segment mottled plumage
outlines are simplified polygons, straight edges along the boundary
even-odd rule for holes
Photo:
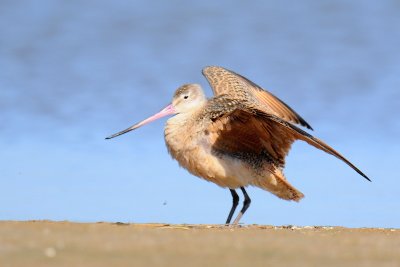
[[[211,66],[203,69],[202,73],[208,80],[213,91],[216,96],[224,94],[230,95],[235,97],[235,99],[242,100],[246,100],[257,105],[257,107],[267,113],[275,115],[290,122],[296,123],[311,129],[313,128],[299,115],[285,103],[270,92],[266,91],[256,84],[244,77],[232,71],[216,66]]]
[[[242,76],[220,67],[207,67],[202,71],[210,84],[215,96],[207,101],[200,86],[196,84],[186,84],[176,90],[171,104],[160,112],[152,117],[110,137],[114,137],[139,127],[146,123],[166,115],[175,114],[167,122],[165,129],[165,140],[170,154],[183,167],[193,174],[222,187],[229,188],[233,197],[233,204],[226,223],[229,223],[237,205],[238,196],[234,190],[239,188],[243,191],[245,198],[244,206],[233,224],[237,224],[251,202],[244,188],[250,184],[268,191],[283,199],[298,201],[305,195],[289,184],[282,172],[285,165],[285,159],[293,142],[297,140],[301,140],[342,160],[369,181],[369,178],[350,162],[328,145],[292,124],[296,123],[311,129],[310,125],[306,121],[287,105],[276,97]]]

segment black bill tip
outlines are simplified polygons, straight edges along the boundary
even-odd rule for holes
[[[137,129],[136,125],[133,126],[128,128],[124,130],[114,134],[105,138],[106,140],[111,139],[113,138],[121,135],[131,131],[135,129],[136,127]]]

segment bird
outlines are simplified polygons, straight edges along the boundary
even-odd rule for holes
[[[171,103],[154,115],[124,130],[107,137],[109,139],[119,136],[165,116],[171,116],[166,123],[164,131],[164,138],[169,154],[184,168],[192,174],[229,190],[232,196],[232,205],[225,223],[226,225],[238,225],[243,215],[250,206],[251,200],[245,188],[249,186],[259,187],[275,195],[281,199],[299,202],[305,195],[289,183],[283,172],[285,165],[285,159],[293,143],[297,140],[303,141],[341,160],[367,180],[371,181],[365,174],[338,152],[321,140],[311,135],[299,127],[304,127],[309,130],[314,130],[299,114],[277,97],[238,73],[219,66],[207,66],[202,71],[215,96],[207,99],[200,84],[184,84],[175,91]],[[239,203],[239,196],[236,191],[238,188],[242,191],[244,198],[243,205],[232,224],[231,220]]]

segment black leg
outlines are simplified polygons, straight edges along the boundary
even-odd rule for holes
[[[232,206],[227,219],[226,222],[226,224],[229,224],[233,215],[235,211],[239,201],[239,197],[235,190],[234,189],[230,189],[230,191],[232,195],[233,201]]]
[[[233,223],[234,225],[238,224],[241,218],[248,208],[250,206],[251,200],[248,195],[244,187],[240,187],[241,191],[242,191],[245,198],[243,204],[243,206],[240,212],[236,218]]]
[[[243,207],[241,211],[244,214],[246,210],[247,210],[251,203],[251,200],[246,191],[244,188],[245,187],[241,187],[241,189],[245,198],[244,202],[243,203]]]

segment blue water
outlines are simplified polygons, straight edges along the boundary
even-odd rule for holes
[[[179,167],[168,155],[163,141],[163,120],[113,140],[104,141],[105,137],[157,112],[169,102],[175,89],[183,83],[195,82],[203,85],[210,97],[212,93],[201,73],[203,66],[220,65],[242,74],[280,97],[302,115],[315,129],[314,134],[341,152],[373,180],[371,184],[340,161],[303,143],[296,142],[288,158],[285,173],[291,183],[307,196],[299,203],[286,202],[258,188],[248,188],[253,203],[241,222],[262,224],[329,225],[389,227],[400,227],[399,176],[400,122],[398,118],[400,102],[400,5],[398,1],[237,1],[73,1],[1,1],[0,7],[0,220],[49,219],[53,220],[190,223],[224,223],[231,204],[230,192],[194,177]]]

